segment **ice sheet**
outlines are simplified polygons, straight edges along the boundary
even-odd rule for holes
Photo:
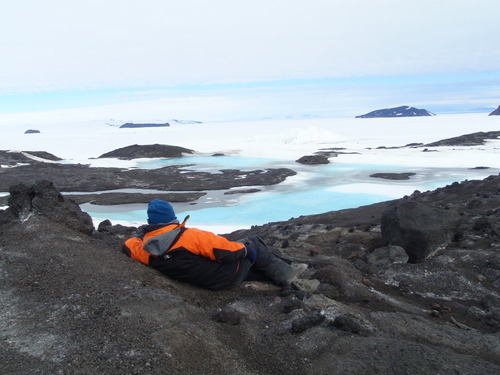
[[[483,114],[441,115],[430,117],[371,119],[346,118],[186,124],[173,123],[167,128],[123,129],[109,125],[107,119],[95,119],[89,114],[78,120],[61,116],[72,112],[59,112],[27,116],[0,115],[0,150],[47,151],[63,158],[66,162],[118,167],[157,167],[165,161],[144,159],[129,161],[113,159],[95,159],[101,154],[128,145],[162,143],[194,149],[198,154],[179,160],[180,163],[196,162],[198,170],[214,170],[228,168],[252,169],[270,167],[289,167],[299,173],[277,186],[263,187],[261,193],[231,196],[223,198],[212,195],[196,206],[177,206],[181,213],[193,210],[191,222],[201,226],[216,228],[221,232],[274,220],[286,220],[293,216],[351,207],[410,194],[415,190],[428,190],[456,181],[481,178],[500,172],[500,140],[492,140],[481,146],[431,147],[429,152],[423,152],[423,148],[392,148],[414,143],[428,143],[473,132],[500,130],[499,118]],[[330,165],[302,165],[294,162],[302,156],[312,154],[320,150],[340,148],[338,157],[332,157]],[[108,216],[115,222],[141,223],[144,219],[144,205],[131,215],[115,208],[100,213],[93,207],[96,221],[99,215]],[[392,181],[369,178],[369,173],[382,172],[416,172],[409,181]],[[25,129],[39,129],[40,134],[24,134]],[[210,157],[213,153],[224,153],[222,158]],[[485,170],[470,170],[480,166],[491,167]],[[147,122],[149,118],[138,118],[134,122]]]

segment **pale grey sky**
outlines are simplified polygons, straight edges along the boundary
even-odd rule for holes
[[[233,0],[22,0],[10,1],[2,0],[0,29],[0,90],[31,90],[97,88],[137,86],[167,86],[334,77],[442,73],[464,73],[500,70],[500,50],[497,45],[500,28],[500,1],[496,0],[264,0],[241,1]]]
[[[500,29],[500,0],[494,0],[210,0],[0,0],[0,113],[48,108],[116,103],[120,96],[125,100],[149,100],[148,90],[152,88],[154,98],[174,100],[179,89],[181,98],[189,97],[192,90],[198,96],[222,99],[220,103],[231,101],[245,112],[256,113],[258,107],[267,107],[265,115],[276,112],[285,113],[292,110],[318,113],[355,107],[366,109],[381,105],[447,103],[448,107],[489,108],[500,101],[500,50],[497,46]],[[257,87],[266,87],[266,95],[257,94]]]

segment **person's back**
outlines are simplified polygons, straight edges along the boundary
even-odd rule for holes
[[[262,240],[255,236],[241,242],[234,242],[213,233],[194,228],[186,228],[186,220],[180,224],[170,203],[155,198],[148,206],[148,225],[142,227],[143,232],[141,236],[128,239],[123,246],[123,251],[129,256],[160,271],[169,277],[201,287],[216,290],[232,288],[248,278],[251,272],[259,272],[278,285],[285,285],[306,269],[306,265],[299,266],[295,269],[275,256],[271,252]]]

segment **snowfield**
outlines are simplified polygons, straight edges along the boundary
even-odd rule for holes
[[[465,179],[479,179],[500,172],[500,140],[491,140],[482,146],[433,147],[431,152],[423,152],[423,148],[394,148],[414,143],[427,143],[474,132],[500,130],[500,117],[482,114],[444,115],[419,117],[362,119],[346,118],[193,123],[189,120],[172,122],[170,127],[158,128],[118,129],[120,122],[109,118],[95,119],[92,113],[64,111],[30,114],[0,114],[0,150],[46,151],[63,158],[65,162],[90,164],[94,166],[132,167],[147,166],[150,160],[137,160],[95,159],[103,153],[132,144],[168,144],[192,149],[197,153],[196,157],[217,162],[216,158],[208,159],[213,153],[222,153],[228,156],[225,162],[238,159],[238,169],[248,161],[248,169],[288,166],[299,173],[278,186],[263,189],[261,193],[233,196],[225,198],[210,196],[196,208],[180,205],[175,208],[181,212],[195,210],[190,223],[217,228],[221,231],[279,220],[286,220],[293,216],[324,212],[329,210],[353,207],[386,199],[398,198],[418,190],[427,190]],[[143,221],[143,205],[127,211],[129,217],[115,208],[102,213],[85,206],[97,222],[109,216],[114,222],[135,223]],[[327,166],[305,166],[294,162],[299,158],[326,149],[337,149],[339,156],[331,159]],[[370,178],[369,173],[380,172],[417,172],[409,181],[393,181]],[[157,122],[161,120],[142,117],[122,122]],[[40,134],[23,134],[28,129],[40,130]],[[489,169],[470,169],[476,167],[489,167]]]

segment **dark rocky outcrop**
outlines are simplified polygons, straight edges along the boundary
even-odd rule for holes
[[[168,127],[171,125],[168,123],[126,123],[122,125],[121,124],[120,128],[142,128],[161,127]]]
[[[367,263],[380,267],[381,266],[388,266],[394,263],[408,263],[409,257],[404,248],[398,246],[392,245],[376,248],[367,258]]]
[[[116,205],[138,203],[148,203],[154,198],[168,201],[173,203],[178,202],[192,202],[207,194],[203,192],[190,193],[186,192],[184,193],[154,193],[149,194],[133,193],[115,193],[83,194],[69,194],[65,196],[75,201],[76,203],[81,204],[90,202],[95,205]]]
[[[135,144],[135,145],[128,146],[111,151],[99,156],[99,158],[117,158],[127,160],[142,158],[176,158],[181,157],[185,154],[192,154],[194,151],[183,147],[159,144],[147,145],[139,145]]]
[[[9,206],[5,215],[13,217],[18,221],[22,223],[28,220],[32,215],[43,218],[50,222],[56,222],[67,226],[70,228],[89,235],[93,232],[94,228],[91,217],[86,213],[82,212],[77,203],[68,198],[64,198],[51,182],[43,180],[37,182],[32,186],[26,186],[21,184],[11,187],[9,190],[10,195],[8,201]]]
[[[490,131],[488,132],[479,132],[467,134],[438,141],[430,143],[425,145],[425,147],[448,146],[472,146],[483,145],[487,139],[498,139],[500,136],[500,131]]]
[[[224,195],[244,194],[254,193],[262,191],[263,190],[255,188],[252,188],[248,189],[241,189],[231,190],[224,192]]]
[[[437,150],[431,150],[427,147],[450,146],[477,146],[484,145],[487,140],[494,140],[499,139],[500,135],[500,131],[488,131],[486,132],[478,132],[466,134],[460,136],[444,139],[430,143],[426,144],[420,143],[411,143],[404,146],[395,146],[391,147],[381,146],[377,147],[377,149],[384,149],[388,150],[390,149],[413,148],[426,147],[421,151],[426,152],[437,152]]]
[[[370,118],[391,117],[403,117],[426,116],[433,116],[434,114],[424,109],[418,109],[413,107],[405,106],[401,106],[399,107],[382,109],[376,110],[360,116],[356,116],[356,118]]]
[[[353,151],[352,152],[348,151],[343,151],[347,149],[343,148],[337,147],[332,147],[330,148],[322,148],[317,152],[314,154],[318,155],[323,155],[326,157],[337,157],[338,155],[349,154],[360,154],[359,152]]]
[[[60,191],[69,192],[77,191],[82,192],[89,192],[129,188],[143,188],[167,191],[187,191],[222,190],[237,187],[264,185],[272,185],[283,181],[288,177],[297,173],[287,168],[280,168],[264,170],[245,171],[233,170],[223,170],[219,173],[199,172],[185,170],[186,166],[172,166],[156,169],[142,169],[124,170],[120,168],[105,168],[89,167],[88,165],[74,164],[39,163],[19,166],[2,170],[2,177],[0,181],[0,191],[7,191],[10,186],[21,183],[28,185],[38,180],[49,178]]]
[[[407,201],[403,201],[384,213],[381,219],[381,231],[384,242],[389,245],[397,245],[404,248],[409,257],[409,261],[414,263],[422,261],[433,254],[438,250],[447,246],[455,233],[459,223],[459,217],[458,213],[452,210],[444,210],[430,207],[415,202]]]
[[[370,175],[370,177],[377,178],[381,178],[391,180],[409,180],[411,176],[413,176],[417,173],[410,172],[398,173],[394,173],[383,172],[379,173],[375,173]]]
[[[63,160],[63,159],[52,154],[44,151],[23,151],[25,154],[30,155],[43,159],[51,161],[59,161]]]
[[[297,163],[306,164],[328,164],[329,160],[327,156],[323,155],[305,155],[307,156],[303,156],[297,160],[296,161]]]
[[[70,203],[45,182],[13,190],[13,207],[0,213],[0,373],[25,374],[83,373],[214,374],[430,374],[497,374],[500,370],[498,335],[500,327],[500,261],[498,254],[500,223],[500,175],[483,180],[458,183],[428,193],[416,193],[404,199],[354,209],[302,217],[231,233],[226,237],[236,239],[257,232],[275,253],[287,260],[306,262],[309,266],[304,278],[320,282],[315,291],[287,288],[283,289],[261,282],[245,282],[233,290],[215,292],[196,288],[170,279],[122,254],[119,250],[124,239],[135,234],[136,228],[103,223],[92,235],[77,229],[82,225],[67,219]],[[380,229],[382,214],[409,202],[439,210],[460,212],[460,222],[450,243],[422,263],[405,263],[400,248],[385,246]]]
[[[16,151],[0,150],[0,164],[10,165],[14,165],[20,163],[36,163],[39,161],[29,156],[29,155],[39,158],[51,161],[58,161],[62,160],[62,159],[50,153],[43,151]]]
[[[58,157],[43,151],[13,152],[0,150],[0,164],[17,167],[1,169],[0,191],[8,191],[9,187],[18,184],[31,185],[42,179],[50,179],[63,192],[98,192],[100,193],[73,195],[68,196],[80,204],[88,202],[101,205],[108,205],[132,203],[143,203],[151,201],[151,194],[115,192],[101,193],[101,191],[119,189],[153,189],[165,191],[178,191],[178,193],[155,193],[155,197],[175,202],[192,202],[206,194],[203,190],[225,190],[240,187],[277,184],[296,174],[293,170],[285,168],[245,171],[234,169],[221,170],[215,173],[190,171],[188,165],[178,165],[155,169],[96,168],[80,164],[68,164],[50,163],[46,161],[60,161]],[[134,145],[110,153],[115,157],[122,157],[126,158],[159,155],[174,156],[189,150],[180,147],[159,145],[141,146]],[[255,192],[259,189],[248,190],[228,191],[229,194]],[[0,206],[5,205],[8,197],[0,197]],[[200,191],[195,193],[187,191]]]
[[[25,131],[24,134],[36,134],[40,133],[40,131],[35,129],[29,129]]]
[[[498,115],[500,115],[500,105],[498,108],[489,114],[489,116]]]

